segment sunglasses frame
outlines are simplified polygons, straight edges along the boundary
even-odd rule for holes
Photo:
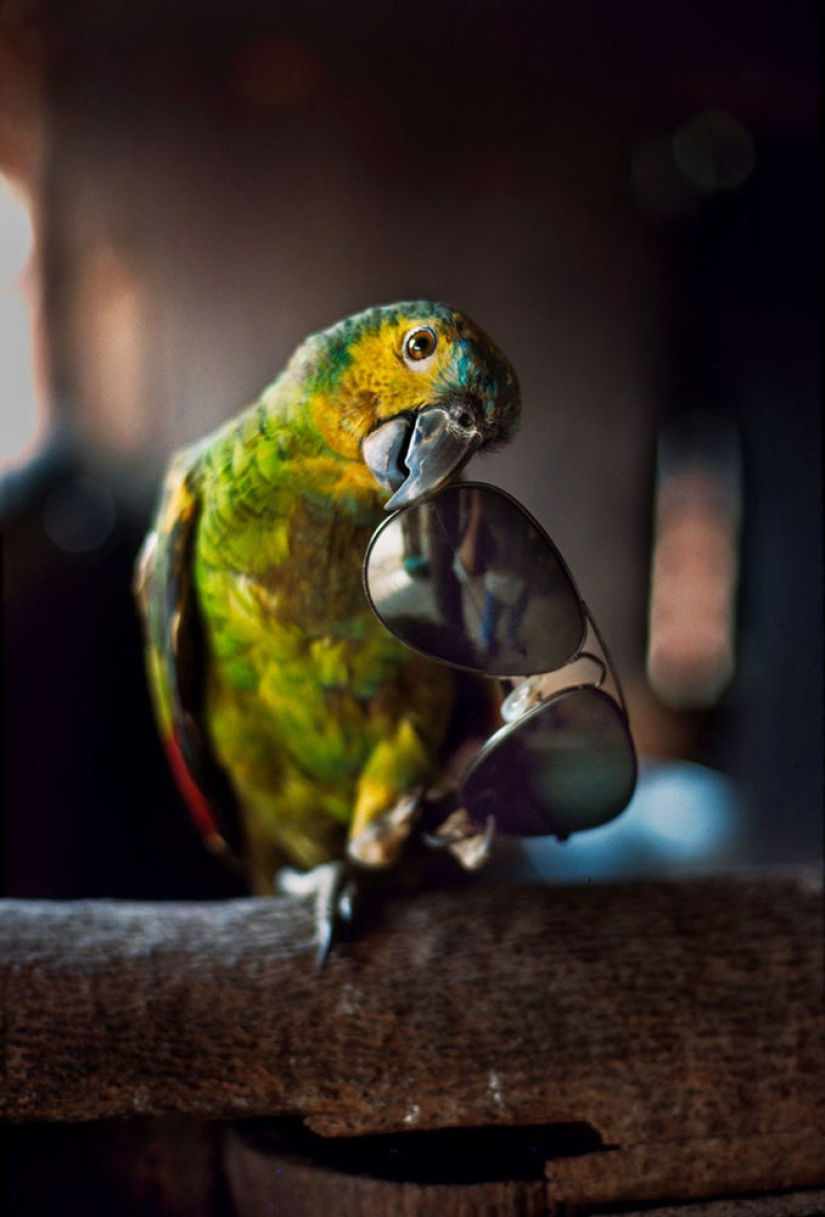
[[[587,691],[610,702],[617,712],[633,762],[633,786],[636,780],[638,762],[623,691],[611,654],[564,558],[547,532],[527,508],[508,492],[490,484],[476,481],[454,482],[430,496],[400,508],[381,522],[372,535],[366,549],[362,569],[363,587],[368,604],[379,622],[407,648],[432,660],[456,669],[474,673],[511,687],[501,706],[503,722],[480,746],[463,771],[455,789],[460,795],[472,774],[495,749],[524,726],[528,719],[576,692]],[[368,572],[370,557],[379,538],[391,525],[414,510],[435,503],[446,494],[456,490],[489,493],[509,503],[537,533],[550,550],[573,594],[582,621],[579,642],[571,655],[555,668],[526,674],[514,673],[507,675],[488,672],[484,667],[454,661],[407,640],[394,630],[377,609],[370,587]],[[545,694],[540,686],[551,676],[561,674],[581,660],[592,661],[600,671],[597,679],[560,686]],[[587,647],[590,635],[596,642],[600,655]],[[605,688],[608,676],[616,692]],[[518,699],[526,700],[526,704],[518,707]]]

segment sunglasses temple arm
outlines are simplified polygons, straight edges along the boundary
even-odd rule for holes
[[[586,651],[581,652],[595,662],[603,669],[603,675],[599,683],[599,687],[603,684],[605,676],[609,673],[615,686],[620,707],[627,720],[628,714],[624,694],[618,674],[609,649],[586,603],[582,601],[582,608],[585,618],[599,645],[603,658],[598,657]]]

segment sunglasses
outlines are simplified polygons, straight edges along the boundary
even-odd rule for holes
[[[451,485],[430,499],[400,509],[380,525],[369,543],[364,562],[364,584],[369,602],[378,619],[407,647],[453,667],[501,679],[506,694],[500,710],[504,724],[480,748],[461,776],[457,790],[458,804],[481,830],[492,823],[504,835],[567,837],[570,833],[599,826],[616,817],[630,801],[636,782],[636,757],[620,683],[605,645],[557,548],[529,512],[504,491],[482,483],[464,482]]]

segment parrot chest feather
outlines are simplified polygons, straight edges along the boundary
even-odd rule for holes
[[[326,517],[310,499],[294,503],[286,517],[257,518],[250,539],[250,516],[240,520],[236,536],[225,532],[217,552],[202,544],[196,557],[196,578],[207,627],[207,718],[217,754],[232,777],[242,805],[254,804],[257,828],[270,816],[272,831],[282,841],[290,823],[304,843],[299,851],[293,838],[286,847],[292,858],[305,863],[319,840],[326,855],[329,823],[348,824],[354,813],[358,784],[377,748],[397,737],[400,781],[412,767],[419,782],[434,768],[443,722],[452,703],[450,673],[401,646],[373,616],[362,590],[361,565],[367,542],[382,512],[380,506],[344,504]],[[412,733],[429,741],[429,747],[409,744],[402,723],[415,723]],[[235,567],[240,547],[248,561],[244,569]],[[202,538],[209,538],[207,508]]]

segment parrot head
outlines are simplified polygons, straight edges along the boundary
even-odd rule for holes
[[[385,507],[392,510],[432,494],[457,475],[476,450],[509,440],[518,425],[520,402],[518,381],[512,366],[488,336],[472,320],[442,304],[418,301],[371,308],[307,339],[294,356],[288,371],[302,379],[313,407],[314,423],[326,442],[338,455],[361,460],[378,486],[392,493]]]

